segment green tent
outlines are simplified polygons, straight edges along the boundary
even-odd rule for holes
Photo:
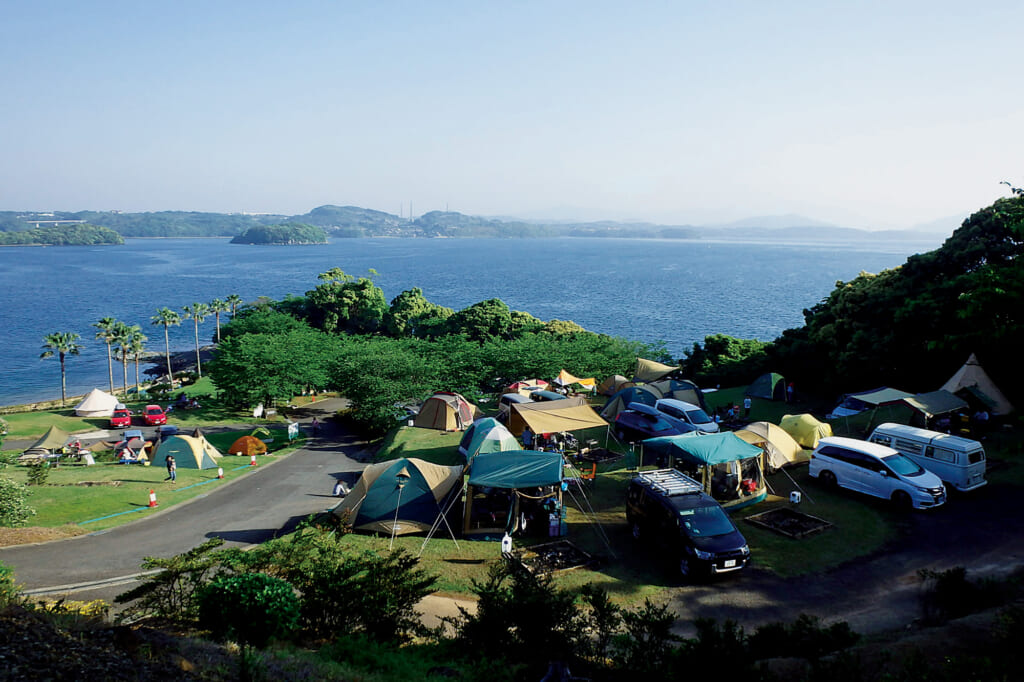
[[[561,484],[563,476],[563,461],[561,453],[553,453],[523,450],[519,452],[482,454],[475,458],[470,468],[469,485],[480,487],[515,489]]]
[[[469,461],[479,454],[486,453],[522,450],[518,442],[508,429],[494,418],[489,417],[476,420],[465,432],[460,442],[458,452]]]
[[[726,508],[735,509],[762,501],[767,495],[766,483],[764,477],[764,453],[762,448],[746,442],[731,432],[710,434],[691,433],[682,435],[647,439],[642,442],[642,458],[650,459],[652,454],[667,466],[677,468],[702,483],[706,491]]]
[[[153,457],[153,466],[165,466],[167,455],[173,455],[177,468],[200,469],[213,469],[218,467],[218,461],[221,456],[220,452],[203,437],[177,435],[166,438],[162,441]]]
[[[70,434],[55,426],[51,426],[41,438],[28,448],[20,455],[19,460],[21,462],[36,460],[47,457],[62,449],[66,444],[70,438]]]
[[[468,535],[480,534],[499,537],[504,533],[524,532],[535,535],[541,528],[545,534],[548,529],[548,505],[561,509],[561,486],[563,478],[563,459],[560,453],[530,451],[481,453],[473,459],[470,466],[463,517],[463,534]]]
[[[463,466],[441,466],[419,459],[409,458],[382,462],[368,466],[352,490],[334,510],[335,515],[347,516],[353,530],[398,535],[429,531],[448,506],[445,502],[453,490],[458,491],[457,483],[462,479]]]
[[[770,400],[786,400],[786,386],[784,377],[780,374],[774,373],[766,373],[757,378],[754,382],[750,384],[745,392],[746,396]]]

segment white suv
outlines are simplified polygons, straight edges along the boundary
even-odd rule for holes
[[[664,398],[656,400],[655,409],[679,422],[685,432],[694,431],[700,431],[706,433],[719,433],[719,425],[697,405],[676,399]]]
[[[879,444],[842,437],[827,437],[821,439],[811,456],[808,473],[826,485],[839,486],[889,500],[902,507],[921,509],[941,506],[946,500],[946,490],[940,479],[897,451]]]

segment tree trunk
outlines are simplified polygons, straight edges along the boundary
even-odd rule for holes
[[[128,357],[126,352],[122,351],[122,355],[121,360],[123,368],[123,395],[126,399],[127,395],[127,386],[128,374],[127,367]]]
[[[135,354],[134,358],[135,370],[135,377],[136,397],[140,396],[140,387],[139,368],[139,364],[140,358],[139,354]]]
[[[112,354],[111,345],[109,341],[106,343],[107,347],[108,364],[109,384],[111,396],[115,394],[113,375],[112,364]]]
[[[165,342],[167,366],[167,374],[170,388],[173,389],[173,374],[171,361],[171,357],[169,349],[169,326],[165,324]]]
[[[197,375],[198,379],[202,379],[201,367],[200,350],[198,332],[198,321],[194,321],[195,337],[196,350],[197,368]]]
[[[220,326],[220,313],[218,310],[215,314],[216,320],[216,335],[217,343],[219,344],[221,339]]]
[[[61,369],[62,389],[62,393],[61,406],[64,407],[66,400],[66,385],[65,362],[65,353],[61,352],[59,355]]]

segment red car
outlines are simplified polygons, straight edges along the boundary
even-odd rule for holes
[[[161,407],[157,405],[147,405],[144,410],[143,415],[146,425],[153,426],[166,424],[167,420],[166,415]]]
[[[122,428],[131,426],[132,416],[132,412],[122,406],[114,409],[110,422],[110,428]]]

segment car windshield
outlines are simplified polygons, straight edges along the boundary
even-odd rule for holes
[[[712,422],[711,418],[701,409],[694,409],[686,411],[686,413],[690,421],[695,424],[702,424]]]
[[[895,473],[904,476],[915,476],[923,474],[925,470],[917,464],[908,458],[899,454],[894,454],[882,459],[883,463],[891,469]]]
[[[679,510],[681,527],[687,535],[694,538],[719,536],[733,532],[735,529],[731,521],[722,508],[716,505]]]

